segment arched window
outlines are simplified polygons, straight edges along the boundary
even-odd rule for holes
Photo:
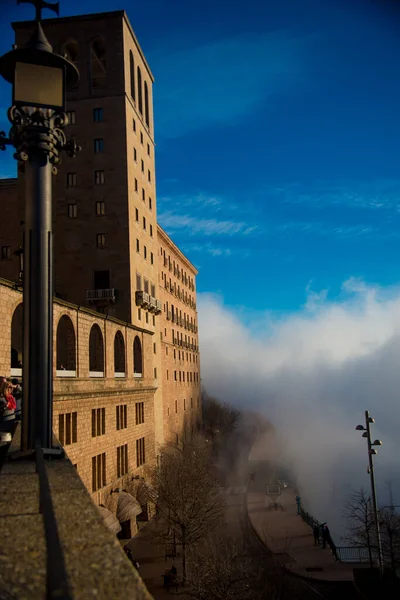
[[[90,49],[91,77],[92,87],[96,88],[104,86],[106,82],[107,71],[106,66],[106,48],[104,38],[98,37],[91,42]]]
[[[124,338],[121,331],[117,331],[114,340],[114,368],[115,376],[120,376],[125,375],[125,345]]]
[[[142,348],[140,340],[138,336],[136,336],[134,340],[134,345],[133,349],[134,353],[134,376],[136,377],[140,377],[142,376],[143,368],[143,363]]]
[[[134,59],[132,51],[130,51],[130,76],[131,96],[132,98],[135,102],[136,97],[135,88],[135,72]]]
[[[90,333],[89,342],[89,369],[91,376],[104,376],[104,349],[103,336],[99,326],[96,324],[94,324],[91,329]]]
[[[138,65],[137,70],[138,90],[138,108],[140,113],[143,114],[143,107],[142,88],[142,77],[140,68]]]
[[[75,64],[78,62],[79,54],[79,46],[77,41],[72,39],[67,41],[62,45],[61,50],[61,54],[66,57],[69,61]]]
[[[56,341],[57,352],[56,357],[56,367],[57,371],[76,372],[76,343],[74,326],[69,316],[63,314],[58,323]]]
[[[145,80],[144,85],[144,89],[145,109],[145,121],[148,127],[150,125],[149,120],[149,99],[147,82]]]
[[[22,369],[23,351],[23,305],[21,302],[16,308],[13,314],[11,326],[11,369]],[[15,372],[11,374],[19,375],[21,373],[15,373]]]

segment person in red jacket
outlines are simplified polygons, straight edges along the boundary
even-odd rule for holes
[[[16,402],[12,394],[13,390],[13,385],[7,380],[0,384],[0,419],[1,417],[0,430],[2,431],[11,432],[14,426],[15,418]]]

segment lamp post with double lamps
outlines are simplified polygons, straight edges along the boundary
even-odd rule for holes
[[[66,86],[77,84],[79,73],[75,66],[62,56],[55,54],[41,27],[42,9],[53,10],[58,16],[59,6],[39,0],[17,0],[17,4],[25,2],[33,5],[37,11],[31,37],[25,47],[19,48],[14,45],[12,50],[0,57],[0,75],[12,85],[12,105],[7,112],[11,127],[8,137],[0,131],[0,148],[4,150],[7,144],[15,147],[14,155],[24,173],[25,195],[25,216],[23,294],[24,316],[22,432],[21,450],[29,452],[41,447],[46,454],[57,454],[57,450],[52,447],[52,378],[53,352],[53,267],[52,244],[52,175],[56,175],[62,149],[72,158],[79,149],[74,140],[67,141],[63,129],[69,122],[65,112]]]
[[[370,478],[371,491],[375,524],[379,566],[380,571],[382,572],[383,568],[382,546],[381,545],[380,530],[377,504],[375,480],[374,472],[373,457],[377,452],[373,446],[382,446],[382,441],[377,439],[373,442],[371,442],[371,436],[370,425],[376,422],[370,415],[369,411],[365,411],[365,427],[362,425],[357,425],[356,430],[363,431],[362,437],[367,439],[368,458],[369,462],[368,471]]]

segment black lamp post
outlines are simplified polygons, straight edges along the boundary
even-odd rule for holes
[[[53,291],[52,226],[52,175],[57,173],[56,165],[60,163],[59,153],[64,149],[69,156],[75,156],[78,149],[74,140],[67,143],[63,128],[69,122],[65,112],[66,86],[75,84],[80,76],[76,67],[62,56],[55,54],[43,31],[40,21],[42,9],[46,8],[58,13],[58,4],[50,4],[41,0],[17,0],[17,4],[24,2],[32,4],[36,10],[34,32],[24,49],[13,46],[13,50],[0,57],[0,75],[12,85],[13,104],[8,111],[8,117],[12,125],[8,138],[0,131],[0,146],[3,150],[8,143],[16,148],[14,156],[24,168],[25,186],[24,284],[23,288],[24,318],[22,432],[22,450],[31,451],[39,446],[48,453],[56,453],[52,446]]]

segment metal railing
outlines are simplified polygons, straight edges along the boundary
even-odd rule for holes
[[[337,559],[342,562],[355,563],[371,563],[378,564],[378,554],[375,548],[371,548],[370,553],[367,547],[336,547]]]

